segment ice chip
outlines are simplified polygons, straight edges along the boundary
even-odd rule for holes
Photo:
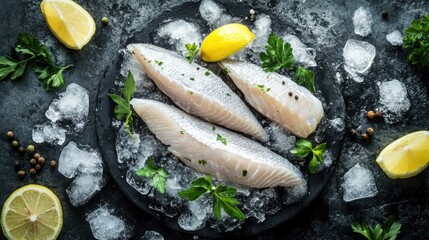
[[[268,15],[263,14],[259,15],[258,16],[258,17],[254,23],[255,27],[253,31],[255,35],[255,39],[251,42],[250,47],[251,48],[253,52],[258,54],[261,52],[265,51],[265,47],[267,44],[269,34],[272,32],[271,25],[272,22],[270,17]]]
[[[126,225],[124,221],[118,217],[113,215],[111,210],[106,206],[100,206],[99,208],[91,212],[86,218],[90,226],[93,235],[95,239],[102,240],[108,240],[127,239],[127,234]]]
[[[158,233],[159,232],[153,231],[146,231],[144,236],[139,240],[164,240],[163,236]]]
[[[375,197],[378,193],[375,181],[373,175],[370,170],[362,166],[358,163],[345,174],[343,178],[343,183],[342,185],[344,190],[343,197],[344,202],[348,202],[364,198]]]
[[[101,189],[104,185],[104,180],[102,174],[98,173],[92,174],[82,173],[77,176],[69,185],[66,190],[68,196],[70,201],[73,206],[79,206],[84,204],[88,202],[95,193]]]
[[[283,40],[291,45],[292,49],[292,52],[294,57],[297,62],[302,64],[306,67],[313,67],[317,66],[317,64],[315,60],[316,54],[316,53],[315,49],[309,48],[300,40],[297,36],[289,34],[286,33],[283,37]]]
[[[177,21],[170,22],[165,24],[158,29],[158,35],[163,38],[167,39],[170,45],[174,46],[175,50],[179,52],[183,56],[187,51],[185,44],[189,43],[190,44],[194,43],[199,47],[202,41],[202,37],[199,28],[196,24],[192,23],[182,20],[175,20]]]
[[[411,104],[408,98],[407,90],[404,84],[394,78],[393,80],[381,83],[379,87],[380,93],[380,105],[381,105],[380,109],[383,113],[384,118],[387,123],[396,123],[402,120],[404,116],[409,109]]]
[[[57,145],[61,145],[65,142],[66,136],[66,130],[60,127],[55,123],[50,122],[46,122],[40,125],[35,125],[32,131],[32,137],[33,141],[37,143],[41,143],[45,142]]]
[[[282,127],[275,123],[271,123],[268,127],[265,128],[265,130],[268,134],[270,138],[269,144],[273,147],[275,151],[286,154],[292,147],[294,147],[296,141],[296,137],[285,131]]]
[[[87,121],[89,109],[89,98],[88,91],[84,88],[74,83],[68,85],[65,92],[60,93],[58,99],[53,100],[48,109],[45,113],[46,117],[53,122],[62,122],[68,127],[77,132],[82,131]]]
[[[225,9],[224,9],[212,0],[203,0],[200,5],[199,7],[199,11],[201,15],[201,16],[208,24],[211,28],[216,28],[229,23],[236,22],[230,15],[226,13]]]
[[[302,182],[304,183],[292,187],[286,188],[285,189],[285,193],[283,197],[283,202],[286,206],[287,205],[293,204],[298,202],[307,195],[308,195],[308,190],[307,181]]]
[[[197,230],[203,228],[206,224],[206,220],[208,212],[211,211],[202,199],[198,199],[194,201],[190,201],[188,204],[188,210],[190,211],[186,211],[181,214],[178,219],[178,223],[181,228],[186,230],[191,231]]]
[[[386,35],[386,38],[388,42],[392,45],[397,46],[401,46],[403,43],[403,38],[402,33],[398,30],[396,30]]]
[[[355,34],[359,35],[363,37],[368,36],[372,31],[372,26],[374,22],[373,21],[372,16],[368,8],[362,7],[362,6],[356,10],[353,17],[354,30]]]
[[[334,130],[338,132],[340,132],[344,130],[345,126],[345,125],[342,119],[340,118],[336,118],[334,119],[330,119],[328,120],[330,124],[330,127]]]
[[[362,82],[363,78],[358,75],[360,74],[366,74],[370,68],[372,64],[376,54],[376,49],[372,44],[362,41],[351,39],[349,39],[346,43],[345,47],[343,48],[344,68],[354,79],[354,80],[358,82]]]

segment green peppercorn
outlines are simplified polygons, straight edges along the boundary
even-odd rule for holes
[[[36,170],[40,170],[41,169],[41,165],[37,164],[36,163],[35,168]]]
[[[37,159],[38,163],[38,164],[42,165],[45,164],[45,158],[41,156],[42,157],[39,157],[38,161]]]
[[[108,24],[109,20],[107,17],[102,17],[101,21],[104,26],[106,26]]]
[[[38,160],[41,156],[39,153],[35,153],[33,156],[34,159]]]
[[[35,176],[37,172],[35,168],[31,168],[29,171],[30,175]]]
[[[367,128],[366,133],[369,137],[370,136],[374,134],[374,129],[372,128]]]
[[[15,161],[15,170],[19,171],[21,168],[21,163],[19,161]]]
[[[36,165],[37,163],[37,161],[33,158],[29,161],[31,165]]]
[[[21,170],[17,172],[19,173],[17,174],[19,178],[23,178],[25,175],[25,171]]]
[[[18,141],[14,140],[11,142],[12,147],[17,148],[19,145]]]
[[[8,131],[7,133],[7,137],[9,140],[13,140],[14,138],[14,133],[12,131]]]
[[[57,163],[56,162],[55,160],[51,160],[50,164],[51,168],[55,168]]]
[[[35,150],[35,147],[32,145],[28,145],[27,150],[28,153],[33,154]]]

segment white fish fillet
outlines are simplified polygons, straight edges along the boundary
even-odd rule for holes
[[[190,64],[185,58],[165,49],[148,44],[132,44],[127,47],[141,63],[144,70],[160,89],[163,92],[171,98],[175,104],[185,111],[206,120],[226,127],[230,129],[242,132],[255,137],[263,141],[267,141],[268,137],[261,125],[250,111],[242,100],[218,77],[213,73],[206,69],[194,63]]]
[[[269,119],[278,123],[287,130],[300,137],[305,138],[309,136],[316,128],[324,114],[322,104],[311,92],[304,87],[298,85],[289,78],[285,76],[275,73],[266,73],[261,67],[251,63],[231,60],[221,61],[221,65],[226,68],[229,75],[240,90],[244,93],[246,101],[258,111]]]
[[[160,141],[169,146],[168,150],[176,156],[185,164],[199,172],[210,174],[211,176],[244,185],[261,188],[280,186],[294,186],[302,183],[303,179],[300,171],[286,159],[273,152],[256,142],[229,130],[217,126],[213,131],[213,125],[190,115],[172,106],[152,100],[142,99],[132,99],[131,104],[136,112],[143,120]],[[220,141],[219,137],[226,139],[226,145]]]

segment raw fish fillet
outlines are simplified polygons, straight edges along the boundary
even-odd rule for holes
[[[307,138],[316,128],[324,114],[322,104],[311,92],[304,87],[298,85],[289,78],[274,72],[269,73],[264,71],[261,67],[251,63],[231,60],[226,60],[221,62],[222,66],[227,69],[228,74],[232,79],[238,88],[244,93],[246,101],[258,111],[269,119],[278,123],[287,130],[296,135],[303,138]]]
[[[268,137],[261,125],[250,111],[242,100],[218,77],[207,69],[193,63],[192,64],[185,58],[165,49],[148,44],[132,44],[127,47],[140,62],[148,76],[153,80],[160,90],[170,97],[176,105],[185,111],[191,114],[202,118],[206,120],[226,127],[230,129],[242,132],[255,137],[262,141],[267,141]]]
[[[168,150],[181,160],[185,164],[197,171],[209,174],[214,177],[253,187],[262,188],[280,186],[284,187],[297,185],[303,182],[302,174],[297,168],[284,158],[264,147],[260,144],[241,135],[226,129],[222,128],[201,120],[186,113],[172,106],[152,100],[142,99],[132,99],[131,104],[136,112],[143,120],[160,141],[169,146]]]

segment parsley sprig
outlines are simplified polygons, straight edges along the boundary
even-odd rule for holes
[[[132,136],[131,129],[132,124],[133,126],[133,113],[132,108],[130,104],[130,101],[135,91],[136,87],[134,78],[131,72],[129,70],[128,74],[127,79],[124,84],[124,86],[122,90],[122,97],[116,94],[108,94],[109,97],[117,104],[114,109],[114,111],[115,115],[118,120],[122,120],[125,119],[124,122],[125,129],[126,129],[128,133]]]
[[[429,15],[425,15],[419,20],[414,20],[409,27],[405,29],[405,34],[403,38],[403,47],[407,52],[407,59],[413,64],[421,65],[423,67],[429,67]]]
[[[351,225],[353,231],[362,235],[367,239],[370,240],[395,240],[398,234],[400,233],[401,225],[400,223],[396,222],[393,216],[390,216],[385,222],[382,227],[379,223],[375,227],[369,226],[365,223],[359,224],[361,223],[355,223]]]
[[[159,167],[155,164],[152,156],[151,156],[147,158],[145,166],[141,168],[136,171],[136,175],[139,176],[147,178],[152,178],[151,185],[161,193],[165,193],[166,189],[166,179],[168,176],[168,172],[164,169],[160,167]]]
[[[185,54],[185,59],[186,57],[189,61],[189,63],[192,63],[195,57],[198,55],[199,51],[198,47],[195,43],[189,44],[190,43],[184,45],[186,46],[187,52]]]
[[[8,56],[0,56],[0,81],[10,76],[10,79],[15,80],[21,77],[24,73],[29,62],[35,60],[32,69],[37,75],[38,79],[43,82],[43,85],[47,92],[58,88],[64,85],[64,81],[62,72],[73,65],[61,66],[55,65],[49,52],[45,46],[35,37],[26,33],[19,33],[17,37],[17,41],[15,49],[15,52],[21,54],[25,57],[22,61]]]
[[[202,177],[197,179],[192,182],[190,188],[189,188],[178,193],[180,197],[193,201],[207,194],[213,197],[213,213],[217,220],[221,220],[221,213],[222,209],[230,216],[238,220],[243,221],[245,218],[245,216],[241,210],[236,206],[240,204],[235,197],[237,193],[236,189],[232,187],[222,185],[214,186],[211,176],[207,175],[206,177]]]
[[[272,33],[268,36],[268,45],[265,46],[266,52],[260,52],[260,59],[262,63],[262,67],[264,71],[268,72],[272,72],[277,71],[283,68],[287,69],[294,72],[294,79],[296,83],[300,85],[305,87],[312,92],[316,92],[314,85],[314,72],[303,67],[295,67],[295,59],[292,52],[292,48],[290,44],[286,42],[280,37]]]
[[[290,151],[293,154],[299,157],[307,157],[311,152],[312,156],[311,161],[310,160],[309,167],[309,172],[314,175],[317,171],[319,167],[319,165],[323,164],[323,155],[326,150],[326,144],[324,143],[320,144],[313,148],[313,146],[311,142],[305,139],[301,139],[296,142],[295,147],[295,148]]]

